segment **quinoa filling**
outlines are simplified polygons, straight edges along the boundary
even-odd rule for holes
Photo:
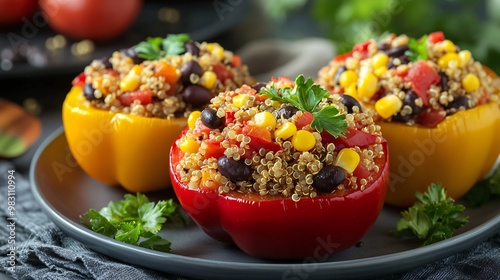
[[[289,103],[274,100],[264,93],[273,88],[279,94],[298,86],[288,79],[280,78],[264,86],[259,84],[253,87],[245,86],[232,91],[225,91],[213,98],[209,107],[200,112],[194,111],[188,119],[188,128],[176,144],[185,155],[175,168],[180,176],[180,181],[193,189],[201,188],[218,189],[218,193],[253,193],[263,196],[275,196],[290,197],[297,202],[303,197],[314,197],[324,194],[333,194],[343,195],[354,190],[363,190],[379,177],[383,163],[384,154],[380,129],[374,122],[373,111],[364,112],[358,102],[350,99],[346,100],[337,94],[331,95],[316,85],[312,87],[326,93],[319,101],[313,113],[301,110]],[[330,119],[336,118],[346,137],[340,133],[334,135],[325,129],[320,133],[311,116],[324,109],[337,112]],[[362,146],[351,145],[349,138],[354,133],[359,133],[372,140]]]
[[[219,92],[228,89],[235,89],[244,84],[253,84],[253,80],[249,74],[246,66],[241,64],[239,57],[215,43],[204,42],[200,43],[190,40],[186,34],[169,35],[165,38],[151,38],[129,49],[114,52],[111,56],[93,61],[78,78],[83,85],[83,94],[90,106],[94,106],[100,109],[148,117],[166,118],[187,117],[192,110],[202,108]]]

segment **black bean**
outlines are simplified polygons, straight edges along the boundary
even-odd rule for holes
[[[230,158],[223,156],[218,159],[218,169],[221,174],[233,182],[242,181],[250,179],[252,174],[252,170],[250,166],[246,165],[243,161],[237,161],[232,158]]]
[[[397,114],[392,116],[391,119],[391,121],[397,122],[406,123],[412,119],[413,118],[412,115],[408,115],[402,116],[399,111]]]
[[[419,98],[417,94],[412,90],[411,89],[406,92],[406,93],[404,101],[404,105],[407,105],[411,107],[412,109],[412,116],[417,115],[422,111],[422,107],[420,107],[415,104],[415,100],[416,100]]]
[[[184,89],[183,96],[184,101],[191,104],[196,107],[202,106],[208,104],[213,97],[213,94],[207,89],[201,86],[197,85],[190,85]]]
[[[448,85],[449,78],[448,77],[444,72],[440,72],[439,74],[441,78],[440,83],[442,90],[443,91],[448,91],[449,88]]]
[[[405,54],[406,51],[410,49],[409,48],[408,45],[403,45],[399,46],[383,51],[390,57],[399,57]]]
[[[88,100],[90,101],[98,99],[94,97],[94,91],[95,91],[91,84],[86,83],[84,86],[83,91],[84,97]]]
[[[110,61],[110,57],[108,56],[109,57],[104,57],[99,59],[98,61],[102,63],[105,67],[105,69],[111,69],[112,67],[112,65]]]
[[[144,59],[139,57],[139,53],[133,48],[129,48],[127,49],[123,49],[119,52],[123,55],[132,58],[134,64],[139,64],[143,62],[144,60]]]
[[[215,109],[209,108],[205,108],[202,112],[200,117],[202,122],[206,127],[214,129],[218,128],[224,125],[225,121],[225,118],[220,118],[217,116],[217,112]]]
[[[193,41],[188,41],[185,45],[186,52],[190,53],[194,56],[199,56],[199,49]]]
[[[255,90],[256,90],[257,93],[260,92],[261,89],[266,87],[266,83],[262,82],[259,82],[250,87],[253,88]]]
[[[342,73],[348,69],[343,65],[340,65],[337,70],[335,75],[334,80],[335,84],[339,84],[339,79]]]
[[[202,73],[202,69],[200,65],[195,61],[194,60],[190,60],[182,65],[180,70],[181,72],[181,78],[183,85],[188,85],[192,84],[190,77],[191,77],[191,73],[200,76]]]
[[[460,109],[460,107],[464,107],[462,108],[466,109],[470,108],[470,99],[465,96],[457,96],[459,97],[455,97],[453,101],[447,104],[446,109],[452,109],[452,108],[456,109]]]
[[[400,65],[408,64],[410,61],[408,56],[407,55],[403,55],[399,57],[399,59],[401,63]]]
[[[313,182],[312,186],[319,192],[331,192],[340,184],[344,181],[345,177],[345,173],[343,169],[337,166],[331,165],[326,165],[315,175],[313,177]]]
[[[284,119],[288,119],[295,115],[298,110],[299,109],[291,105],[287,105],[287,106],[280,108],[277,112],[277,117],[279,118],[283,117]]]
[[[353,107],[356,106],[358,107],[361,112],[361,106],[359,102],[353,97],[349,95],[343,94],[342,96],[341,94],[342,103],[347,107],[348,113],[353,113]]]

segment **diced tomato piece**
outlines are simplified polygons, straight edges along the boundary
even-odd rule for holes
[[[208,158],[212,158],[210,157],[217,158],[217,159],[224,155],[225,148],[221,146],[220,142],[210,141],[212,140],[206,140],[205,142],[204,140],[204,145],[206,145],[205,157]]]
[[[428,95],[427,91],[429,90],[431,86],[440,82],[441,78],[439,74],[435,72],[433,68],[426,63],[426,61],[417,61],[414,65],[409,71],[407,77],[406,75],[405,80],[411,82],[413,89],[416,93],[422,100],[425,105],[428,105]]]
[[[349,52],[342,54],[338,55],[335,57],[334,57],[333,61],[336,62],[344,62],[347,58],[352,57],[353,53],[351,50],[350,52]]]
[[[159,60],[155,67],[155,71],[156,75],[158,75],[164,77],[166,83],[173,84],[177,82],[178,78],[177,74],[176,73],[176,67],[166,62],[167,61]]]
[[[434,43],[440,42],[446,39],[443,32],[441,31],[436,31],[438,32],[433,32],[429,34],[428,39],[429,42]]]
[[[267,141],[271,141],[271,133],[265,128],[255,126],[251,125],[245,125],[243,128],[242,133],[245,135],[251,136],[259,138],[263,138],[262,139]]]
[[[241,60],[241,58],[237,55],[233,54],[233,56],[232,60],[231,65],[235,67],[240,67],[242,65]]]
[[[362,148],[376,143],[377,139],[377,136],[372,134],[366,133],[362,131],[350,128],[347,128],[347,132],[344,137],[338,137],[336,138],[326,131],[321,132],[323,146],[325,146],[329,143],[335,144],[337,150],[358,146]]]
[[[174,84],[170,84],[170,89],[166,91],[166,94],[170,96],[174,95],[178,88],[178,84],[176,83],[172,83]]]
[[[421,125],[428,127],[435,127],[446,118],[446,112],[442,109],[434,110],[430,108],[427,108],[427,109],[420,113],[417,117],[416,122]]]
[[[297,118],[295,125],[296,125],[297,129],[301,129],[307,125],[311,124],[314,118],[313,114],[309,112],[304,112],[301,116]]]
[[[356,44],[353,48],[353,52],[358,52],[361,54],[361,58],[365,60],[368,56],[368,46],[374,42],[373,40],[368,40],[368,41]]]
[[[142,105],[146,105],[152,102],[152,94],[151,90],[143,90],[145,91],[137,90],[139,91],[127,92],[125,93],[117,97],[117,98],[124,106],[128,106],[134,102],[135,100],[139,100]]]
[[[234,116],[235,112],[229,111],[227,111],[225,115],[225,125],[228,126],[229,124],[234,122],[235,118]]]
[[[230,70],[226,68],[226,66],[221,63],[217,63],[213,65],[213,70],[215,73],[218,79],[219,80],[223,82],[227,79],[233,79],[233,74]]]
[[[72,80],[72,85],[75,86],[82,88],[84,87],[86,78],[86,75],[82,72]]]

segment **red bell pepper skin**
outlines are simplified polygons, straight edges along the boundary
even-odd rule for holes
[[[363,190],[353,190],[342,193],[320,194],[314,198],[302,198],[296,203],[290,198],[264,196],[234,192],[227,194],[219,194],[217,189],[209,189],[205,188],[191,189],[181,182],[176,167],[183,154],[177,145],[173,145],[170,152],[170,171],[173,187],[181,205],[198,225],[211,237],[222,242],[235,243],[241,250],[250,255],[261,258],[278,259],[301,259],[312,257],[319,259],[351,247],[361,239],[375,222],[383,206],[389,179],[389,156],[387,148],[387,142],[383,141],[385,156],[382,160],[383,165],[377,179]]]

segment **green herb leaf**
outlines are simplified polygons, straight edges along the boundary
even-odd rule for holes
[[[408,57],[410,61],[415,62],[419,60],[427,60],[428,58],[427,45],[427,35],[425,35],[418,39],[418,40],[414,38],[409,38],[408,43],[409,50],[404,53],[408,56]]]
[[[270,89],[264,89],[259,92],[265,95],[272,100],[290,104],[304,112],[311,112],[314,117],[311,127],[315,128],[319,132],[325,130],[335,137],[343,136],[347,131],[347,124],[345,121],[345,115],[340,115],[338,109],[332,106],[323,107],[320,111],[318,105],[322,99],[328,97],[329,93],[318,85],[314,85],[314,81],[309,77],[306,81],[303,75],[299,75],[295,81],[295,86],[292,90],[287,88],[280,91],[273,84]]]
[[[419,239],[423,240],[423,246],[431,244],[448,238],[452,236],[453,231],[458,229],[468,222],[468,217],[459,216],[466,208],[462,205],[454,205],[454,200],[446,196],[446,190],[439,184],[431,184],[426,193],[416,193],[416,203],[406,211],[401,212],[402,218],[397,225],[397,233],[403,236],[415,236]]]
[[[494,171],[492,175],[488,178],[484,180],[477,182],[471,190],[466,194],[465,199],[470,206],[475,207],[481,206],[494,196],[500,196],[500,164]]]
[[[176,218],[181,217],[176,204],[172,199],[159,201],[158,203],[150,202],[148,198],[143,194],[137,193],[136,195],[126,194],[123,200],[109,202],[107,206],[103,208],[99,211],[92,209],[80,217],[82,224],[96,232],[126,243],[163,251],[168,251],[170,247],[170,242],[161,238],[157,233],[160,231],[167,218]],[[148,240],[140,241],[145,238]]]
[[[188,34],[170,34],[164,39],[162,43],[163,49],[165,52],[165,56],[172,55],[178,55],[185,52],[184,44],[190,39]]]
[[[169,55],[177,55],[181,54],[185,52],[184,44],[190,39],[188,34],[169,34],[166,38],[158,37],[151,37],[144,41],[134,46],[134,50],[138,53],[139,57],[143,58],[147,60],[157,60],[165,57]]]
[[[327,106],[329,107],[325,107],[318,112],[313,113],[314,118],[310,126],[315,129],[321,133],[324,129],[332,135],[336,137],[345,137],[346,130],[347,126],[345,119],[345,115],[339,114],[338,109],[332,106]]]

